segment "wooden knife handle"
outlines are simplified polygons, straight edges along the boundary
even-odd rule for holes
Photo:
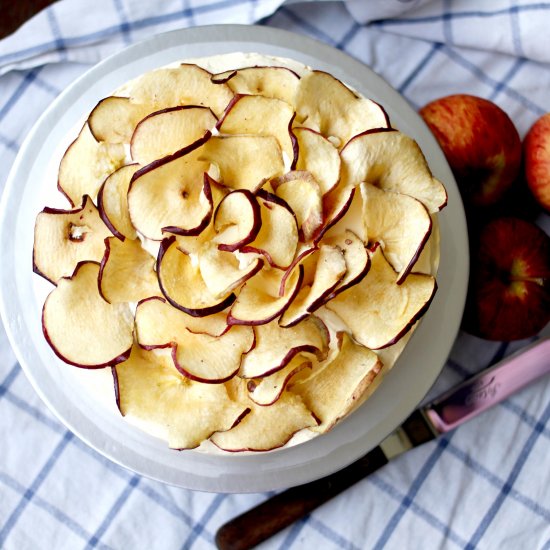
[[[331,475],[303,485],[297,486],[280,493],[223,525],[216,534],[216,545],[221,550],[247,550],[255,546],[293,523],[354,484],[386,464],[388,461],[380,448],[377,447],[362,458],[343,469]]]

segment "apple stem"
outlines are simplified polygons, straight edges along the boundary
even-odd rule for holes
[[[510,282],[532,282],[542,286],[544,285],[545,279],[541,277],[528,277],[514,276],[510,276],[509,279]]]

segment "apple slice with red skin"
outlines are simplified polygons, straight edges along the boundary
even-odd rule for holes
[[[202,247],[213,239],[216,234],[211,223],[197,236],[176,236],[177,245],[179,249],[187,254],[193,254],[198,255]]]
[[[219,171],[219,183],[231,189],[246,189],[254,193],[263,186],[265,182],[284,173],[284,163],[281,148],[276,138],[269,136],[243,135],[213,136],[200,151],[199,160],[206,160],[214,164]]]
[[[197,235],[209,224],[213,211],[213,201],[209,178],[206,174],[210,164],[197,160],[196,149],[208,138],[202,138],[186,149],[181,151],[176,155],[162,159],[158,163],[154,162],[137,171],[132,178],[128,193],[128,208],[133,225],[142,235],[153,240],[161,240],[166,232],[182,235]]]
[[[227,390],[223,384],[205,384],[191,381],[178,372],[169,356],[153,351],[147,351],[135,346],[129,358],[112,368],[117,404],[122,416],[139,419],[155,426],[156,430],[167,441],[170,448],[181,450],[196,448],[215,432],[231,429],[249,412],[248,408],[230,399]]]
[[[281,100],[293,105],[296,92],[300,77],[293,71],[285,67],[275,66],[255,66],[253,67],[248,67],[217,74],[212,77],[213,82],[220,83],[225,83],[237,94],[241,94],[258,95]]]
[[[303,286],[296,299],[291,303],[289,307],[280,318],[279,323],[282,327],[295,326],[301,320],[324,304],[328,296],[332,294],[345,275],[347,270],[346,261],[342,250],[337,246],[326,245],[322,244],[316,252],[306,258],[310,261],[315,260],[315,267],[312,281],[309,287]],[[308,292],[302,292],[304,288],[308,288]]]
[[[153,298],[141,302],[137,305],[135,319],[138,344],[145,349],[158,349],[171,348],[174,365],[183,375],[192,380],[207,383],[222,383],[232,378],[238,372],[244,355],[254,346],[255,336],[252,327],[225,327],[225,315],[215,314],[201,318],[195,318],[173,307],[162,299]]]
[[[342,215],[337,216],[336,220],[324,227],[315,240],[318,242],[322,237],[323,240],[339,237],[348,230],[353,231],[361,240],[365,241],[363,217],[363,199],[359,184],[354,190],[350,200],[345,205],[345,209]],[[349,191],[350,187],[343,187],[339,184],[328,196],[344,189]],[[335,195],[332,200],[337,200],[339,195]],[[329,202],[325,196],[325,203]]]
[[[291,392],[300,396],[306,405],[320,421],[319,426],[312,429],[323,433],[329,431],[338,421],[348,415],[355,407],[367,389],[372,383],[382,368],[382,363],[376,354],[369,349],[353,342],[349,335],[341,331],[337,334],[338,342],[338,352],[329,363],[316,370],[307,378],[292,384]]]
[[[298,293],[288,308],[283,312],[278,321],[279,325],[283,328],[290,328],[307,318],[310,315],[307,310],[306,303],[311,292],[311,284],[306,285],[302,284]]]
[[[259,95],[236,95],[229,105],[218,123],[217,128],[221,134],[245,134],[261,136],[271,136],[276,138],[282,150],[293,164],[297,154],[297,149],[295,137],[290,131],[294,114],[294,110],[292,106],[284,101]]]
[[[297,250],[294,260],[286,270],[285,274],[282,279],[279,295],[282,296],[285,292],[286,280],[292,275],[299,265],[302,265],[304,269],[304,274],[302,284],[302,286],[311,284],[316,266],[316,257],[310,257],[317,252],[319,246],[309,243],[300,243]]]
[[[352,231],[346,230],[345,232],[335,236],[325,238],[323,242],[328,245],[338,246],[342,250],[346,265],[346,272],[333,291],[325,300],[328,301],[338,294],[360,282],[366,275],[370,267],[370,257],[364,242]]]
[[[162,158],[173,154],[180,150],[190,146],[214,128],[218,120],[208,107],[190,106],[179,106],[164,109],[150,114],[141,120],[137,125],[131,139],[130,151],[133,160],[141,165],[145,165]]]
[[[244,253],[248,252],[262,254],[267,260],[271,266],[284,269],[290,266],[296,254],[299,238],[297,221],[294,213],[288,204],[282,199],[262,189],[256,195],[260,209],[261,225],[257,236],[250,244],[243,246],[240,250]]]
[[[166,334],[176,330],[180,331],[184,328],[191,333],[208,335],[214,337],[222,337],[231,327],[227,324],[225,312],[217,312],[207,316],[199,317],[191,316],[174,307],[163,297],[150,297],[138,303],[136,307],[136,313],[139,309],[142,316],[140,320],[142,331],[136,330],[136,339],[139,344],[146,349],[168,348],[171,341]]]
[[[262,325],[254,327],[256,338],[256,346],[243,359],[239,376],[243,378],[258,378],[271,375],[285,367],[295,356],[301,353],[307,353],[315,355],[318,360],[323,360],[327,355],[330,336],[325,324],[318,318],[310,316],[292,329],[283,328],[275,321]]]
[[[178,247],[183,251],[189,254],[196,254],[198,255],[202,247],[207,243],[211,241],[216,237],[216,233],[213,222],[214,220],[214,216],[212,216],[208,224],[198,235],[192,236],[187,236],[177,235]],[[225,196],[229,193],[230,190],[221,185],[206,173],[204,178],[208,179],[211,191],[214,210],[215,211]]]
[[[321,188],[310,172],[300,171],[291,171],[284,175],[270,181],[276,195],[284,200],[295,214],[299,229],[300,240],[307,242],[311,240],[314,234],[323,222],[323,208]]]
[[[81,207],[74,210],[60,210],[47,207],[37,215],[34,231],[33,262],[33,271],[54,284],[62,277],[70,276],[74,270],[74,266],[79,262],[88,260],[100,262],[105,250],[104,240],[112,234],[100,217],[98,211],[89,196],[84,196]]]
[[[286,282],[284,294],[280,295],[281,286],[285,271],[275,268],[262,270],[243,285],[238,296],[229,313],[227,319],[229,325],[241,324],[246,325],[260,325],[265,324],[279,317],[288,307],[297,294],[302,283],[303,277],[303,266],[299,266],[288,278]]]
[[[101,262],[98,282],[101,295],[108,303],[137,302],[152,296],[162,296],[154,269],[155,258],[143,249],[139,240],[129,240],[121,241],[114,237],[105,238],[105,253]]]
[[[236,378],[227,383],[228,393],[232,399],[251,410],[239,423],[230,430],[214,434],[210,439],[215,445],[223,450],[231,452],[254,451],[270,451],[284,446],[297,431],[317,425],[316,420],[297,395],[286,392],[274,403],[268,407],[257,405],[249,398],[245,381],[240,381]]]
[[[428,275],[411,273],[400,286],[396,284],[396,273],[386,259],[381,247],[377,246],[371,257],[371,266],[365,277],[357,284],[336,296],[324,306],[334,312],[345,322],[356,342],[371,349],[379,349],[392,345],[407,333],[428,308],[435,293],[436,287],[435,279]]]
[[[90,114],[88,118],[88,123],[91,133],[98,142],[103,141],[111,143],[130,143],[133,133],[139,121],[152,112],[155,109],[150,105],[132,103],[128,97],[110,96],[99,101]]]
[[[221,200],[214,213],[213,220],[213,227],[216,234],[212,241],[218,244],[218,248],[223,251],[234,252],[255,239],[261,227],[261,216],[260,207],[254,195],[249,190],[237,190],[229,193]]]
[[[343,185],[358,185],[362,182],[370,183],[382,189],[396,192],[412,196],[424,204],[430,213],[438,212],[447,204],[447,196],[444,186],[432,175],[423,153],[417,143],[410,137],[396,130],[388,128],[368,131],[353,137],[344,147],[341,152],[342,168],[341,181]]]
[[[86,261],[78,263],[72,275],[60,279],[57,286],[48,296],[43,307],[42,316],[42,325],[45,338],[58,357],[68,364],[84,368],[99,368],[119,363],[127,359],[131,351],[133,340],[133,314],[128,304],[109,304],[101,296],[98,289],[99,263]]]
[[[258,257],[252,258],[248,265],[241,267],[239,259],[233,253],[225,251],[219,249],[214,242],[206,243],[201,249],[198,257],[200,273],[205,284],[209,291],[217,298],[221,298],[226,296],[246,282],[250,278],[260,271],[264,264],[264,260]]]
[[[99,213],[103,221],[113,234],[121,240],[126,238],[133,239],[137,237],[136,231],[131,221],[128,209],[128,191],[132,177],[140,167],[138,164],[129,164],[121,167],[107,177],[101,187],[98,194],[98,207]]]
[[[425,206],[419,201],[411,196],[380,189],[368,183],[362,183],[360,187],[363,200],[363,220],[367,243],[382,242],[385,256],[398,274],[396,283],[400,285],[411,271],[430,236],[432,228],[431,218]]]
[[[258,405],[267,406],[271,405],[280,398],[287,386],[297,374],[307,369],[311,370],[312,366],[311,358],[309,358],[305,355],[299,354],[292,359],[285,367],[268,376],[261,378],[249,380],[247,387],[249,394],[251,400]]]
[[[337,138],[341,147],[353,136],[373,128],[384,128],[389,127],[389,119],[382,107],[373,101],[357,95],[340,81],[328,73],[321,71],[314,70],[302,76],[297,89],[295,103],[296,115],[296,125],[308,127],[320,132],[323,136]]]
[[[209,107],[217,117],[221,115],[234,95],[230,88],[224,83],[213,83],[212,74],[197,65],[191,64],[182,64],[176,67],[159,69],[145,73],[133,82],[130,91],[130,100],[134,103],[152,105],[156,110],[183,105],[195,105]]]
[[[62,157],[59,168],[57,188],[69,201],[72,206],[79,204],[83,196],[87,195],[95,199],[101,185],[107,176],[125,163],[125,151],[123,145],[96,141],[87,123],[82,128],[78,136],[70,145]]]
[[[483,228],[479,236],[479,247],[473,255],[471,279],[464,322],[464,328],[479,337],[491,340],[509,341],[527,338],[536,334],[550,322],[550,238],[544,231],[534,224],[517,218],[499,218],[492,221]]]
[[[326,233],[344,217],[352,205],[355,196],[358,192],[355,186],[343,183],[341,180],[336,187],[323,196],[323,223],[318,228],[313,237],[314,243],[319,243]]]
[[[190,256],[179,248],[176,236],[162,240],[157,261],[157,274],[161,291],[169,302],[175,307],[192,316],[199,317],[207,316],[220,311],[232,304],[235,299],[235,295],[231,293],[222,297],[217,297],[212,294],[206,285],[200,273],[199,266],[194,264]]]
[[[296,166],[296,170],[310,172],[321,187],[321,193],[324,195],[336,186],[340,177],[340,173],[341,159],[337,148],[325,137],[311,128],[295,127],[292,131],[297,140],[298,146],[298,156]]]

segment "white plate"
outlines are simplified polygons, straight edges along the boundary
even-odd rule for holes
[[[37,392],[64,424],[84,441],[110,459],[136,472],[167,483],[193,489],[221,492],[256,492],[292,486],[326,475],[347,465],[375,446],[403,420],[422,399],[440,372],[458,331],[466,293],[468,268],[467,232],[462,205],[454,180],[442,153],[421,119],[398,93],[366,66],[332,47],[301,36],[271,28],[230,25],[195,28],[167,33],[130,47],[95,66],[61,94],[39,120],[22,147],[6,185],[0,212],[0,237],[2,268],[0,272],[1,308],[2,317],[16,355]],[[441,243],[441,262],[438,277],[439,290],[429,310],[396,366],[371,398],[357,411],[328,434],[297,446],[266,454],[216,456],[169,450],[164,443],[137,430],[87,396],[71,377],[59,375],[66,368],[55,356],[43,338],[40,322],[42,305],[35,293],[36,278],[31,270],[34,219],[45,203],[43,176],[62,147],[67,146],[67,135],[98,100],[126,81],[148,70],[185,58],[206,56],[237,51],[254,52],[292,58],[318,69],[330,72],[367,96],[383,104],[395,125],[419,142],[435,175],[446,184],[450,205],[440,214]]]

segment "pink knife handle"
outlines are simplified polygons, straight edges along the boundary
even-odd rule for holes
[[[429,405],[424,410],[437,432],[444,433],[454,429],[459,425],[500,402],[541,376],[550,372],[550,337],[537,342],[500,362],[492,368],[466,381]]]

